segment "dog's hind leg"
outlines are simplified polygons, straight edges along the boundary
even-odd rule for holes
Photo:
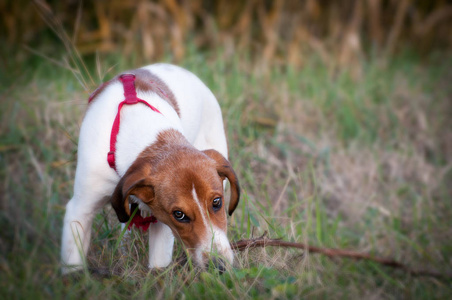
[[[206,101],[203,113],[203,120],[202,124],[198,134],[193,144],[197,149],[202,150],[213,149],[219,152],[228,160],[228,149],[226,137],[224,128],[223,123],[222,115],[220,107],[214,96],[209,92],[206,97],[208,97],[208,101]]]

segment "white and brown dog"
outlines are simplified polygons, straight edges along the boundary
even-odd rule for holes
[[[240,191],[238,180],[228,160],[227,146],[220,107],[212,92],[193,74],[182,68],[166,64],[155,64],[119,75],[98,88],[90,97],[90,103],[81,127],[78,148],[78,157],[73,198],[67,203],[63,229],[61,254],[64,273],[81,268],[89,246],[93,219],[97,211],[110,201],[121,223],[128,222],[137,205],[139,210],[133,223],[149,226],[149,268],[167,267],[172,259],[174,236],[180,239],[197,265],[204,266],[211,260],[221,269],[233,262],[233,254],[227,236],[227,220],[224,205],[224,188],[223,181],[227,178],[232,186],[228,212],[230,216],[238,205]],[[222,260],[210,255],[212,251],[218,253]],[[141,218],[151,213],[153,218]]]

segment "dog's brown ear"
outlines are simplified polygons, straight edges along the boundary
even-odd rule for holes
[[[146,203],[148,203],[152,201],[154,197],[154,190],[151,181],[146,173],[142,169],[134,170],[133,171],[132,166],[127,172],[121,179],[117,185],[111,197],[111,203],[117,215],[120,222],[124,223],[128,221],[131,214],[132,213],[129,208],[129,196],[133,195],[141,200]]]
[[[223,180],[226,178],[229,180],[231,187],[231,193],[228,212],[231,216],[237,206],[239,202],[240,196],[240,186],[236,175],[229,161],[221,154],[218,151],[211,149],[202,151],[211,158],[215,160],[217,164],[217,171],[219,175]]]

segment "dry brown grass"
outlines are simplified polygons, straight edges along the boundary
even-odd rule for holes
[[[181,61],[193,45],[199,49],[223,49],[230,55],[247,52],[259,54],[253,58],[263,63],[298,66],[306,65],[311,54],[316,52],[326,64],[335,69],[351,68],[356,78],[362,75],[361,62],[368,52],[364,49],[372,48],[386,56],[394,54],[406,43],[424,53],[438,47],[450,50],[451,44],[450,34],[452,9],[449,3],[440,0],[425,2],[414,1],[350,0],[320,2],[315,0],[295,1],[289,0],[263,1],[222,1],[208,2],[200,0],[182,1],[167,0],[101,1],[87,2],[34,0],[36,1],[5,1],[0,7],[3,27],[0,32],[4,35],[7,43],[45,46],[39,37],[49,37],[47,24],[58,19],[69,33],[68,38],[82,54],[107,53],[119,52],[126,57],[133,56],[145,61],[160,59],[170,53],[175,61]]]

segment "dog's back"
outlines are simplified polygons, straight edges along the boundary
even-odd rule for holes
[[[212,147],[212,143],[216,144],[215,149],[227,158],[228,156],[226,140],[224,134],[223,122],[220,108],[216,99],[210,90],[192,73],[182,68],[167,64],[154,64],[131,72],[138,73],[137,80],[137,96],[151,104],[159,110],[161,114],[156,113],[142,104],[124,106],[121,111],[121,127],[117,139],[117,171],[122,176],[138,154],[146,147],[155,140],[157,133],[168,128],[173,128],[183,133],[187,140],[198,149],[202,150]],[[89,166],[98,170],[102,170],[114,178],[116,175],[101,156],[105,156],[109,149],[111,128],[118,110],[119,103],[124,100],[123,89],[117,76],[103,85],[95,92],[86,114],[81,128],[79,140],[79,160],[86,161]],[[161,93],[156,93],[160,88],[158,82],[150,82],[149,79],[163,82],[166,89]]]

